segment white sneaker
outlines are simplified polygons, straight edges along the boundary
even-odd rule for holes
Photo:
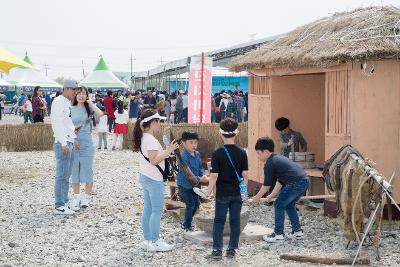
[[[175,247],[172,245],[170,245],[161,239],[160,239],[155,242],[149,242],[148,245],[147,249],[148,251],[157,252],[163,252],[170,251]]]
[[[148,246],[150,241],[148,240],[144,240],[141,244],[141,248],[145,250],[148,250]]]
[[[88,208],[89,207],[90,199],[90,195],[85,194],[87,193],[82,193],[84,194],[81,194],[80,203],[80,207],[84,208]]]
[[[59,215],[73,215],[76,213],[67,206],[65,205],[54,209],[54,214]]]
[[[299,230],[295,232],[291,231],[293,232],[287,234],[287,237],[290,239],[295,239],[299,240],[304,239],[304,232],[301,230]]]
[[[269,243],[279,243],[284,241],[284,235],[277,235],[274,233],[270,234],[272,235],[265,235],[263,236],[263,240]]]
[[[74,194],[72,200],[71,199],[69,208],[74,211],[79,211],[80,209],[80,195],[76,194]]]

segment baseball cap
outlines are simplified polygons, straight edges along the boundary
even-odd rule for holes
[[[66,88],[77,88],[78,86],[78,84],[76,80],[70,79],[65,79],[63,83],[63,87]]]

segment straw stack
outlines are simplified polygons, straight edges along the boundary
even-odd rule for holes
[[[4,125],[0,125],[0,149],[8,151],[24,151],[47,150],[51,150],[54,142],[53,133],[52,129],[50,124],[37,123],[37,124]]]
[[[200,125],[192,124],[162,124],[161,129],[157,138],[162,143],[162,135],[165,127],[171,127],[171,130],[175,137],[175,138],[179,139],[183,131],[187,131],[189,130],[197,132],[199,134],[200,138],[208,140],[213,145],[216,147],[222,145],[222,140],[218,133],[219,124],[204,124]],[[247,147],[248,134],[247,123],[239,123],[239,133],[236,139],[237,144],[242,147]],[[124,139],[124,148],[131,147],[133,138],[132,134],[133,130],[133,125],[129,123],[128,128],[128,135]]]

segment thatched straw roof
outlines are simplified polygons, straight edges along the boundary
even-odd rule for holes
[[[254,68],[277,67],[289,67],[295,69],[303,67],[330,67],[348,61],[373,59],[396,58],[400,57],[400,9],[392,6],[387,6],[383,7],[373,7],[357,9],[351,12],[338,13],[331,16],[300,27],[289,33],[283,37],[235,59],[231,62],[230,69],[234,71],[241,71]]]

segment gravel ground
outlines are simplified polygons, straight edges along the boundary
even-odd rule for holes
[[[95,185],[95,194],[92,199],[92,206],[72,217],[66,217],[53,215],[53,196],[55,161],[53,151],[18,152],[0,152],[0,266],[164,266],[311,266],[308,262],[303,264],[280,260],[279,255],[285,253],[305,255],[351,257],[356,251],[354,243],[346,250],[346,241],[336,220],[322,216],[322,212],[303,209],[303,228],[306,234],[305,241],[287,241],[283,244],[272,245],[262,241],[241,243],[236,260],[225,260],[217,263],[208,262],[204,257],[210,253],[211,248],[198,245],[184,239],[183,234],[176,219],[167,215],[163,216],[161,233],[164,239],[176,245],[175,251],[165,253],[152,253],[143,251],[139,246],[142,240],[140,220],[143,205],[141,188],[138,179],[138,160],[136,155],[130,151],[102,151],[96,151],[94,167]],[[383,259],[379,262],[373,261],[373,266],[400,266],[399,238],[400,231],[384,232],[380,251]],[[250,222],[273,228],[273,207],[263,206],[251,206]],[[17,124],[24,120],[20,117],[7,114],[0,124],[8,123]],[[364,249],[365,255],[374,258],[373,248],[369,247]],[[286,223],[286,231],[291,228]]]
[[[139,247],[142,237],[140,226],[140,219],[142,207],[142,193],[138,182],[137,167],[137,156],[129,151],[97,151],[95,159],[95,193],[92,206],[72,217],[53,216],[54,157],[52,151],[43,152],[0,153],[0,265],[7,266],[134,266],[140,265],[161,266],[216,266],[226,264],[237,266],[308,266],[311,265],[279,260],[279,253],[292,253],[306,255],[352,256],[356,248],[345,249],[346,241],[342,236],[342,232],[335,220],[323,216],[317,211],[303,210],[303,223],[307,238],[303,241],[288,241],[280,245],[271,245],[262,241],[242,243],[236,260],[225,260],[219,263],[209,263],[204,257],[210,252],[210,248],[197,245],[185,240],[177,222],[171,217],[164,215],[162,222],[162,235],[166,240],[175,244],[177,249],[168,253],[153,253],[145,252]],[[386,266],[399,266],[399,238],[388,237],[383,238],[381,252],[383,260],[373,265]],[[250,221],[273,228],[272,207],[262,206],[251,207]],[[373,255],[372,249],[366,248],[366,252]]]

